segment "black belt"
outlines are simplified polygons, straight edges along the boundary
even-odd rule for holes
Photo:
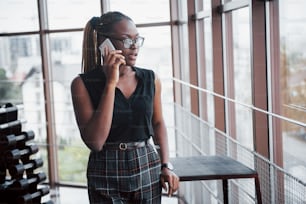
[[[106,143],[103,145],[103,149],[117,149],[122,150],[133,149],[137,148],[144,147],[149,143],[149,140],[145,140],[147,141],[132,142],[124,143]]]

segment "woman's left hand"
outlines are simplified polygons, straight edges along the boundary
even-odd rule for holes
[[[167,193],[169,197],[171,196],[176,192],[179,187],[179,178],[174,172],[167,168],[163,168],[161,174],[161,183],[163,188]],[[168,183],[168,188],[167,186]]]

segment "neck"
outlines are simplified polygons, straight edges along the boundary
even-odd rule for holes
[[[125,75],[131,72],[132,71],[132,67],[131,66],[127,66],[124,65],[120,66],[119,73],[120,77]]]

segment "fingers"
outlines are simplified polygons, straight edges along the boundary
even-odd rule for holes
[[[106,45],[104,48],[104,56],[107,56],[109,53],[109,49]]]
[[[103,70],[109,83],[112,83],[117,84],[117,83],[119,79],[119,67],[126,64],[125,58],[122,54],[122,52],[123,51],[119,50],[108,51],[108,49],[105,49],[105,55],[103,59]]]
[[[167,191],[168,191],[167,194],[169,197],[171,196],[178,190],[179,186],[179,177],[175,174],[172,172],[165,174],[162,175],[161,180],[162,185],[164,190]],[[168,185],[168,189],[166,183],[166,181]]]
[[[161,180],[162,187],[166,192],[168,189],[164,178],[162,175]]]
[[[105,57],[104,61],[105,59],[105,64],[107,64],[111,66],[112,65],[119,65],[127,63],[125,62],[125,58],[122,54],[122,51],[120,50],[115,50],[108,52],[110,51],[106,51],[108,49],[104,50],[107,52],[104,53],[106,53]]]
[[[168,196],[174,195],[172,194],[174,193],[178,190],[179,184],[179,180],[177,176],[176,175],[172,175],[169,180],[168,183],[169,188],[168,192]]]

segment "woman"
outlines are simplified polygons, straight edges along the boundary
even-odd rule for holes
[[[178,189],[179,180],[169,167],[168,143],[165,123],[162,115],[161,98],[161,81],[152,70],[140,68],[135,66],[137,56],[139,49],[143,44],[144,38],[140,37],[133,21],[127,16],[119,12],[109,12],[99,17],[93,17],[87,24],[84,32],[82,66],[83,72],[73,80],[71,87],[74,109],[77,122],[83,141],[91,149],[87,170],[89,199],[91,203],[161,203],[161,189],[164,188],[170,197]],[[115,50],[106,47],[101,49],[100,45],[107,39],[111,40]],[[160,156],[149,141],[150,136],[160,145]],[[104,52],[102,58],[100,52]]]

